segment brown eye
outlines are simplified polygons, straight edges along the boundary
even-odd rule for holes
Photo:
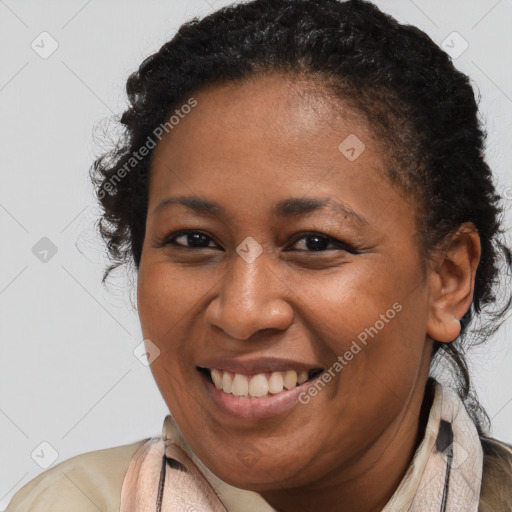
[[[331,249],[338,250],[343,250],[356,255],[358,252],[348,245],[336,239],[320,233],[311,232],[305,234],[296,240],[293,245],[295,245],[302,240],[307,240],[305,244],[306,250],[300,252],[322,252],[327,251],[331,245]]]
[[[174,245],[178,247],[190,249],[197,248],[210,248],[209,245],[210,241],[213,241],[211,237],[202,232],[194,230],[184,230],[172,234],[168,236],[161,242],[160,247],[168,245]],[[185,239],[185,243],[179,243],[175,241],[181,238]]]

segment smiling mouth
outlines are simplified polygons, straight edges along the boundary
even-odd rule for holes
[[[217,389],[229,395],[238,397],[259,398],[278,395],[312,380],[322,373],[323,369],[319,368],[315,368],[308,371],[298,371],[292,370],[260,373],[255,375],[248,376],[243,374],[226,371],[221,369],[197,367],[198,371],[204,375]]]

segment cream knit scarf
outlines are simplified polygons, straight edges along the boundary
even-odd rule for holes
[[[404,478],[382,512],[477,512],[478,508],[482,476],[483,454],[477,431],[456,393],[434,380],[434,397],[424,437]],[[204,466],[184,440],[169,414],[165,419],[161,437],[153,437],[138,450],[131,461],[122,486],[120,512],[275,512],[258,493],[235,488],[220,480]]]

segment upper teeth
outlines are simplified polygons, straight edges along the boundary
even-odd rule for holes
[[[229,372],[217,369],[210,369],[213,382],[217,389],[238,396],[264,397],[269,394],[276,394],[281,392],[285,389],[289,390],[307,381],[309,372],[305,371],[296,372],[295,370],[290,370],[283,372],[280,371],[268,373],[261,373],[250,377],[242,374]]]

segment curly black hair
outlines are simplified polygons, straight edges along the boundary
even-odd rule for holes
[[[499,309],[496,287],[500,284],[500,255],[508,271],[511,267],[511,250],[504,242],[503,211],[490,168],[484,160],[485,132],[478,117],[478,108],[469,78],[455,68],[451,59],[424,32],[413,26],[401,24],[366,0],[254,0],[225,7],[201,19],[196,17],[183,24],[173,38],[147,59],[129,77],[126,84],[129,106],[119,119],[123,130],[115,146],[94,161],[90,173],[102,211],[97,227],[106,244],[111,263],[103,275],[103,283],[114,268],[131,263],[138,270],[145,233],[151,160],[157,137],[172,127],[172,115],[182,117],[193,105],[192,93],[210,84],[232,82],[276,72],[292,77],[306,77],[355,109],[367,120],[380,141],[385,141],[388,178],[398,191],[414,202],[420,245],[426,261],[463,223],[472,222],[480,235],[482,253],[476,274],[473,302],[461,322],[461,333],[455,341],[447,343],[434,342],[433,368],[439,363],[448,363],[455,387],[481,435],[489,433],[490,421],[472,386],[465,355],[469,347],[487,340],[501,326],[512,303],[511,294],[505,294],[505,304]]]

